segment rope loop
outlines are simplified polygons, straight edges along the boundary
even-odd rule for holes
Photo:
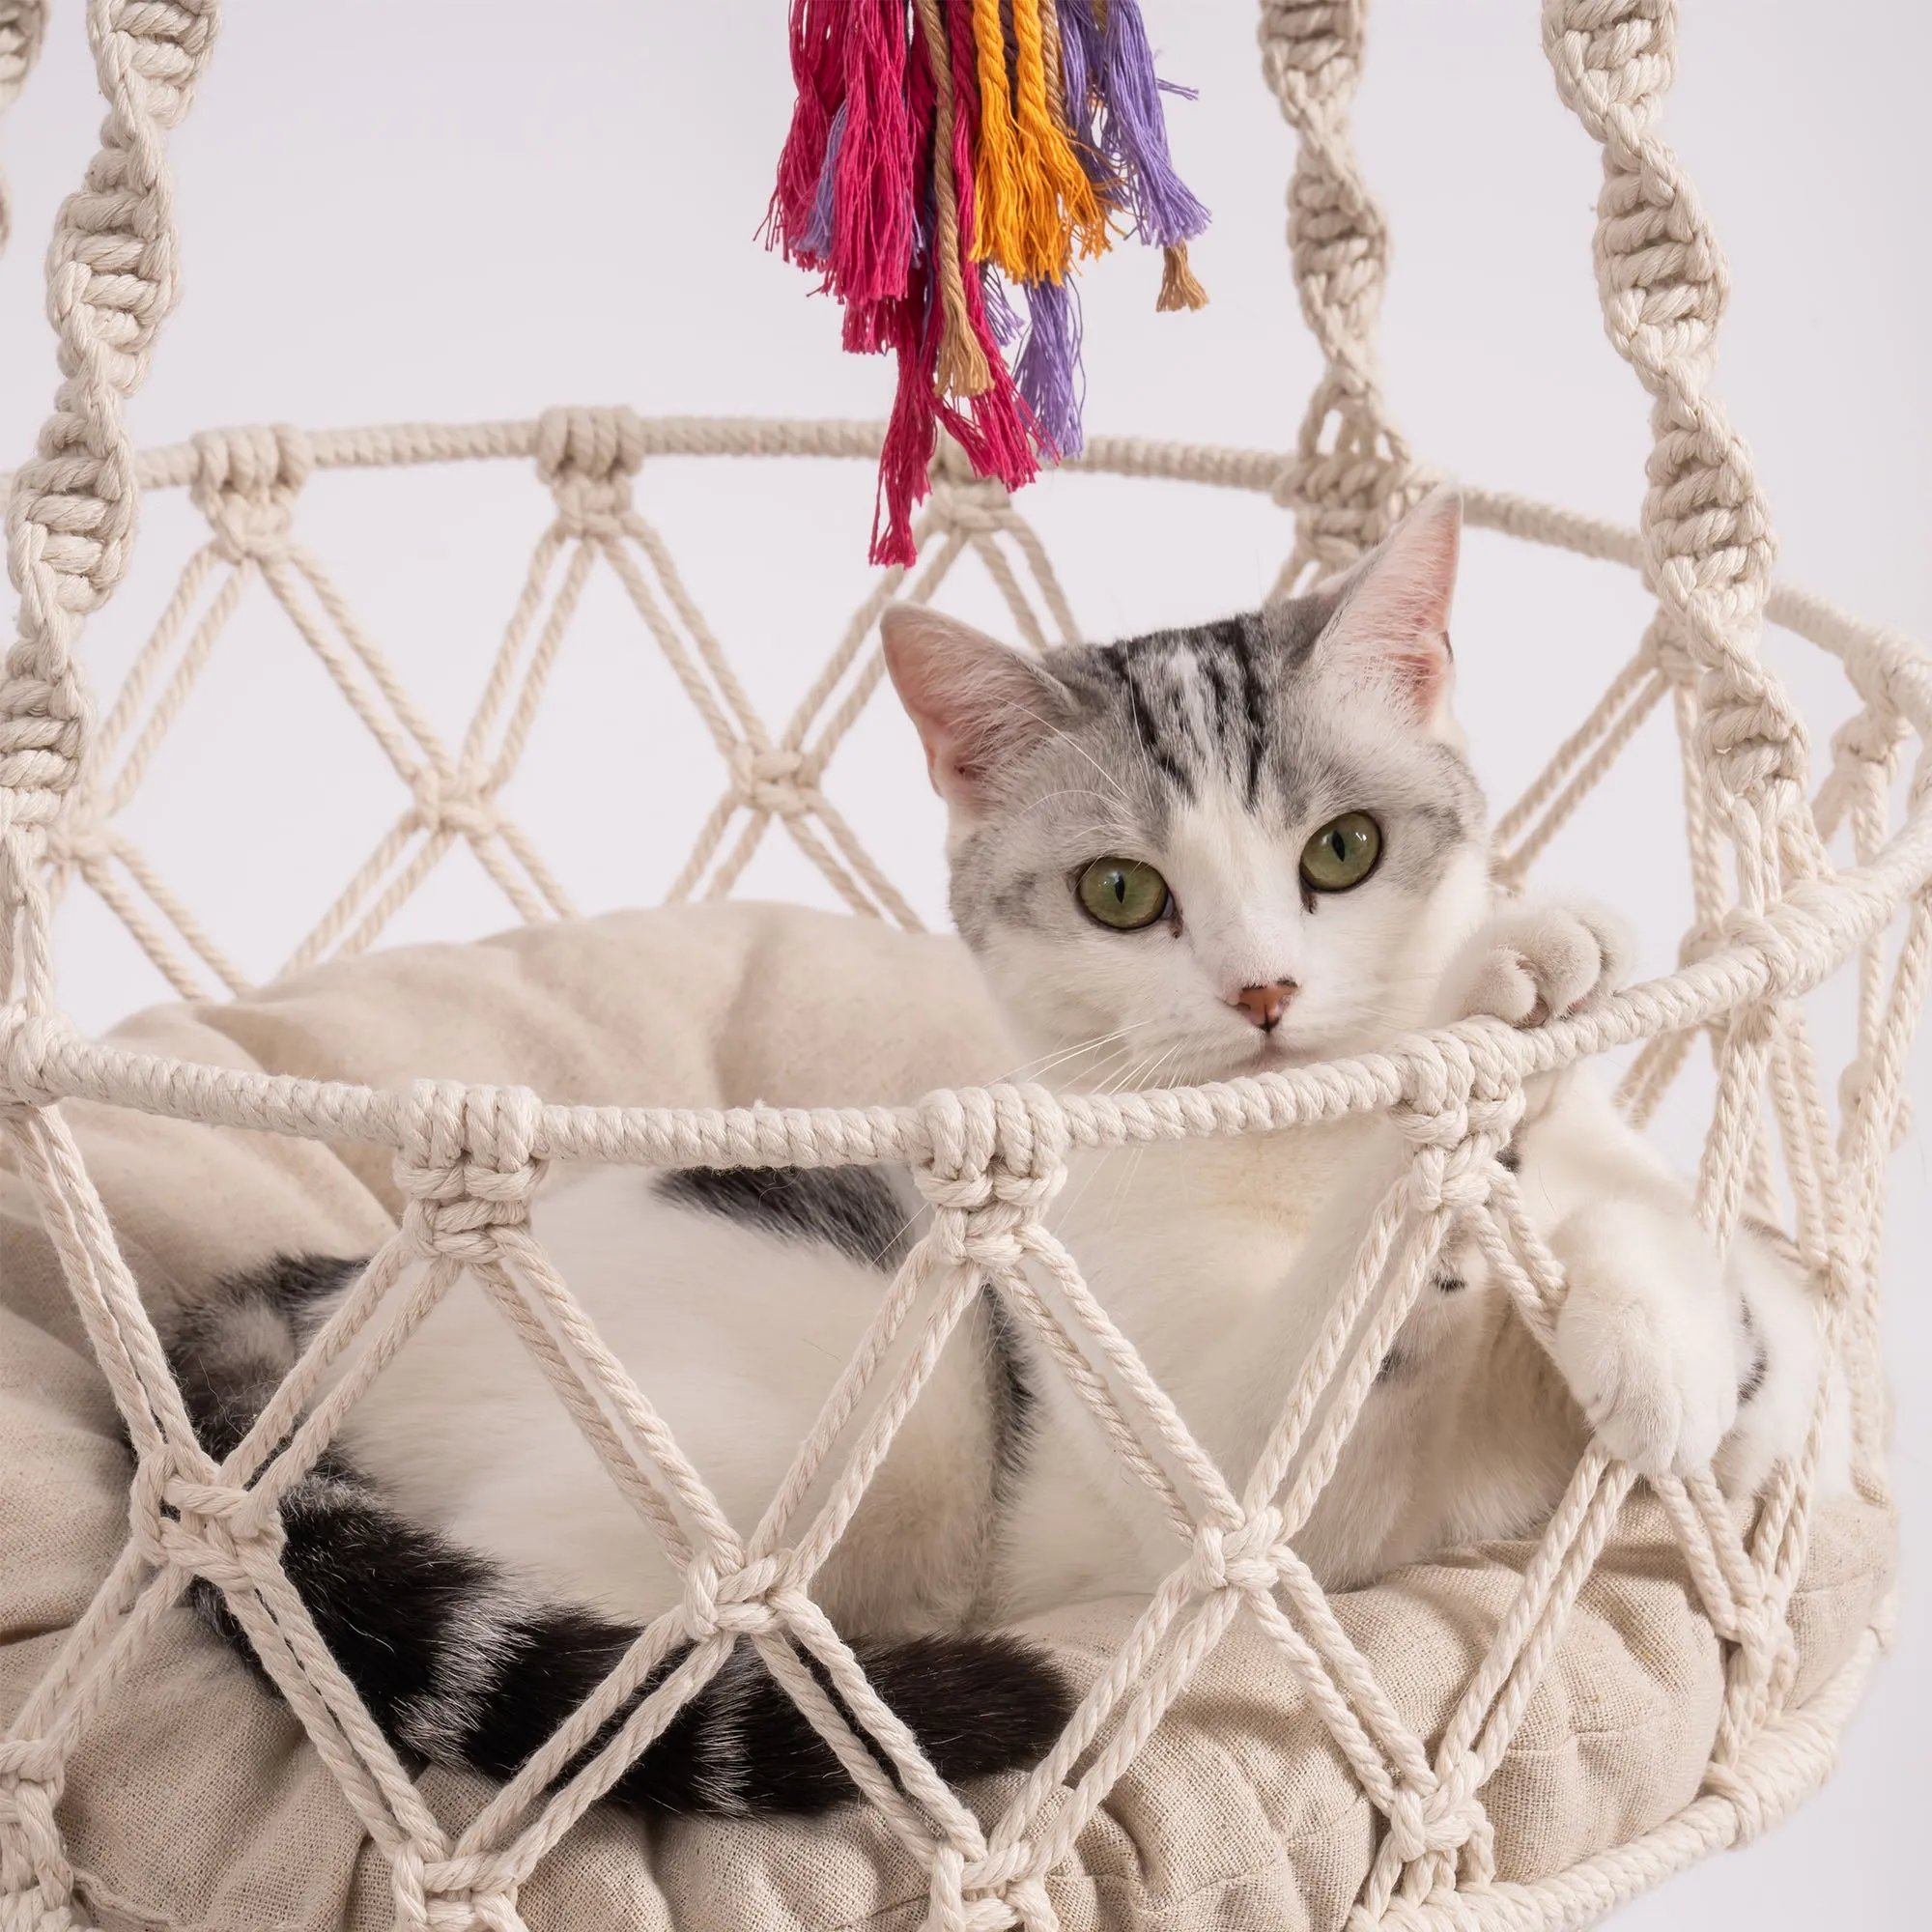
[[[409,1090],[409,1112],[394,1171],[398,1184],[409,1197],[403,1226],[420,1251],[469,1263],[489,1260],[497,1254],[496,1231],[527,1224],[530,1200],[548,1166],[531,1153],[544,1110],[540,1097],[528,1090],[422,1080]]]
[[[1021,1932],[1061,1932],[1061,1924],[1042,1877],[1029,1869],[1020,1869],[1022,1861],[1031,1861],[1034,1849],[1022,1842],[1005,1850],[974,1857],[953,1843],[942,1843],[933,1849],[924,1932],[1006,1932],[1017,1926]]]
[[[64,1763],[45,1739],[30,1739],[0,1742],[0,1871],[9,1883],[0,1893],[0,1921],[62,1932],[74,1922],[66,1908],[71,1905],[73,1876],[55,1813],[64,1788]],[[18,1920],[8,1910],[14,1899],[26,1899],[28,1916]]]
[[[396,1907],[395,1925],[410,1932],[528,1932],[518,1908],[515,1883],[484,1875],[483,1861],[474,1858],[453,1859],[430,1858],[412,1841],[392,1854],[391,1886]]]
[[[279,1511],[264,1492],[217,1480],[213,1461],[198,1447],[172,1443],[140,1461],[129,1492],[130,1536],[145,1558],[158,1568],[174,1567],[202,1577],[227,1592],[253,1588],[263,1567],[279,1565],[285,1539]]]
[[[15,1005],[0,1005],[0,1108],[17,1107],[35,1109],[50,1106],[62,1096],[48,1078],[48,1069],[60,1046],[73,1044],[77,1037],[71,1023],[58,1013],[34,1012]]]
[[[1225,1529],[1209,1521],[1197,1528],[1188,1573],[1191,1585],[1207,1595],[1233,1588],[1249,1594],[1269,1594],[1278,1578],[1284,1525],[1280,1512],[1270,1505],[1254,1512],[1234,1527]]]
[[[491,837],[501,828],[501,816],[476,775],[447,773],[425,761],[408,776],[412,801],[412,817],[416,827],[428,834],[448,833],[475,840]]]
[[[729,764],[733,790],[740,803],[750,810],[795,820],[815,809],[821,801],[817,785],[819,763],[804,753],[786,748],[759,748],[741,741],[732,748]]]
[[[1490,1200],[1496,1157],[1506,1148],[1523,1117],[1526,1103],[1522,1083],[1502,1055],[1488,1045],[1480,1029],[1409,1043],[1407,1088],[1389,1115],[1414,1148],[1409,1182],[1415,1207],[1425,1213],[1445,1207],[1463,1212],[1479,1209]]]
[[[1036,1226],[1043,1209],[1064,1183],[1068,1128],[1058,1098],[1042,1087],[1032,1084],[937,1092],[918,1104],[932,1151],[928,1160],[914,1167],[915,1183],[936,1210],[931,1237],[946,1260],[998,1275],[1018,1268],[1025,1256],[1024,1231]]]
[[[298,429],[281,424],[198,433],[192,440],[197,463],[189,487],[191,498],[209,521],[221,554],[233,564],[246,556],[270,557],[285,550],[296,500],[313,467],[309,440]]]
[[[570,408],[549,409],[538,420],[536,458],[539,477],[552,490],[562,528],[572,536],[614,537],[632,505],[631,480],[640,467],[645,447],[643,424],[630,408]]]
[[[682,1611],[685,1627],[696,1643],[723,1632],[739,1637],[781,1632],[796,1602],[796,1587],[787,1564],[776,1554],[758,1558],[733,1569],[721,1569],[712,1550],[700,1550],[686,1569]]]
[[[928,510],[938,530],[967,536],[995,533],[1007,527],[1011,516],[1010,496],[997,478],[977,478],[966,472],[954,475],[941,466],[932,478]]]
[[[1426,1792],[1409,1783],[1398,1783],[1388,1811],[1389,1842],[1404,1864],[1413,1864],[1433,1856],[1458,1856],[1465,1845],[1490,1839],[1492,1827],[1478,1797],[1462,1794],[1451,1780],[1441,1780]]]

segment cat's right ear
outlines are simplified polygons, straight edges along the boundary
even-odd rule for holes
[[[896,602],[882,614],[881,631],[886,665],[901,701],[921,734],[934,788],[951,809],[972,817],[985,812],[997,789],[1001,772],[1043,737],[1070,722],[1066,691],[1029,655],[1003,644],[956,619],[922,606]]]

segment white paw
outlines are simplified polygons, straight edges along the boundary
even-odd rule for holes
[[[1444,981],[1445,1004],[1449,1020],[1492,1016],[1519,1027],[1538,1026],[1549,1018],[1581,1011],[1618,988],[1630,963],[1630,952],[1624,927],[1614,916],[1594,907],[1524,904],[1495,916],[1464,949]]]
[[[1549,1241],[1568,1277],[1568,1294],[1557,1320],[1552,1355],[1572,1393],[1605,1448],[1644,1475],[1690,1474],[1710,1464],[1737,1416],[1737,1342],[1731,1304],[1717,1255],[1699,1225],[1686,1212],[1629,1199],[1598,1202],[1566,1217]]]

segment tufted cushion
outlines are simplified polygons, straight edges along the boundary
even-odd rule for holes
[[[325,967],[236,1004],[160,1008],[118,1029],[122,1043],[180,1059],[392,1086],[423,1075],[531,1086],[553,1100],[681,1106],[880,1102],[1000,1075],[1013,1056],[958,943],[793,908],[741,904],[666,909],[537,928],[469,946],[412,948]],[[105,1932],[293,1932],[390,1922],[387,1872],[295,1720],[181,1608],[83,1738],[60,1807],[83,1895]],[[1337,1927],[1370,1865],[1380,1823],[1270,1645],[1238,1621],[1048,1888],[1065,1928]],[[1497,1874],[1548,1923],[1589,1903],[1597,1856],[1646,1833],[1661,1859],[1687,1859],[1736,1831],[1734,1813],[1698,1791],[1722,1695],[1722,1660],[1656,1505],[1636,1500],[1589,1583],[1506,1760],[1483,1795],[1496,1826]],[[51,1662],[125,1539],[128,1461],[51,1253],[16,1179],[0,1172],[0,1715],[12,1715]],[[879,1827],[856,1811],[809,1824],[636,1822],[599,1810],[565,1840],[521,1895],[531,1932],[588,1925],[705,1931],[915,1927],[924,1910],[924,1879]],[[385,1152],[205,1128],[73,1103],[69,1110],[125,1248],[152,1304],[181,1305],[219,1274],[283,1247],[362,1253],[384,1236],[398,1206]],[[1501,1544],[1412,1569],[1337,1600],[1338,1613],[1413,1727],[1437,1734],[1507,1605],[1530,1549]],[[1817,1524],[1792,1620],[1801,1644],[1791,1711],[1756,1748],[1780,1753],[1780,1787],[1794,1794],[1823,1775],[1830,1740],[1804,1708],[1855,1695],[1889,1576],[1892,1525],[1881,1510],[1837,1508]],[[1087,1605],[1037,1623],[1078,1679],[1098,1672],[1136,1606]],[[430,1772],[423,1790],[448,1824],[471,1817],[489,1795],[483,1780]]]

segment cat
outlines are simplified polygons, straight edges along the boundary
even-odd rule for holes
[[[1365,1049],[1406,1030],[1481,1015],[1528,1026],[1613,991],[1624,964],[1616,923],[1595,911],[1492,901],[1482,795],[1453,711],[1448,619],[1461,536],[1459,499],[1438,492],[1350,572],[1241,618],[1034,658],[911,605],[886,612],[885,658],[948,810],[952,913],[1040,1077],[1065,1089],[1172,1086],[1253,1075]],[[1715,1467],[1733,1493],[1751,1493],[1804,1436],[1821,1365],[1806,1284],[1770,1231],[1744,1229],[1721,1261],[1672,1177],[1584,1070],[1542,1078],[1503,1160],[1569,1283],[1547,1354],[1469,1239],[1453,1242],[1392,1346],[1296,1548],[1326,1587],[1349,1587],[1459,1543],[1531,1534],[1549,1514],[1591,1433],[1642,1474]],[[282,1505],[290,1576],[386,1735],[420,1758],[508,1777],[682,1590],[679,1577],[475,1283],[461,1282],[352,1410],[335,1445]],[[1165,1514],[1126,1477],[1030,1328],[982,1290],[811,1591],[949,1779],[1034,1762],[1069,1715],[1070,1695],[1046,1655],[1007,1628],[1056,1605],[1151,1590],[1186,1554]],[[630,1366],[736,1524],[755,1522],[924,1221],[908,1173],[863,1168],[578,1172],[538,1195],[532,1227],[612,1351]],[[1374,1116],[1261,1134],[1076,1154],[1049,1218],[1107,1309],[1238,1490],[1345,1280],[1362,1232],[1404,1157],[1399,1132]],[[852,1796],[851,1781],[746,1643],[611,1794],[639,1808],[731,1814],[820,1811]],[[169,1338],[190,1411],[212,1454],[229,1451],[359,1271],[354,1259],[281,1256],[217,1289]],[[218,1592],[198,1585],[201,1611],[247,1653]]]

